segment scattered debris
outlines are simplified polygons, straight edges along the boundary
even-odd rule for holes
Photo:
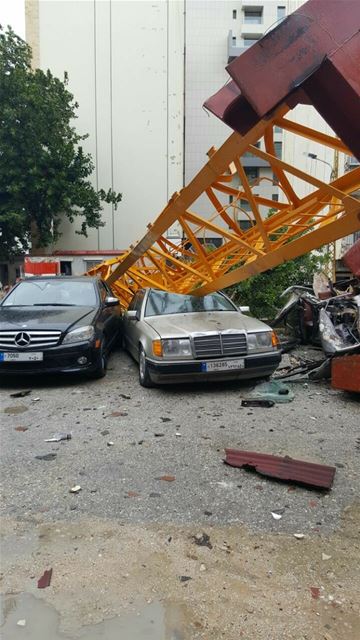
[[[170,422],[171,420],[171,418],[165,417],[160,417],[161,421],[164,422]]]
[[[206,566],[205,564],[201,564],[200,567],[200,571],[202,572],[206,571]]]
[[[160,480],[168,482],[172,482],[176,480],[175,476],[169,475],[163,475],[163,476],[156,478],[156,480]]]
[[[154,435],[156,437],[161,437],[166,436],[164,435],[166,434],[162,433],[155,432]]]
[[[197,546],[205,546],[209,548],[210,549],[212,549],[212,545],[210,541],[210,536],[207,534],[203,532],[202,534],[196,534],[195,536],[191,536],[194,542]]]
[[[70,489],[69,492],[72,493],[77,493],[81,491],[81,487],[80,485],[76,485]]]
[[[31,390],[23,390],[18,392],[12,393],[11,392],[10,397],[15,398],[19,398],[24,397],[30,394],[31,392]]]
[[[161,494],[156,492],[151,492],[149,495],[150,498],[157,498],[161,496]]]
[[[43,589],[49,587],[51,582],[52,574],[52,568],[50,569],[45,571],[44,573],[38,581],[38,587],[39,589]]]
[[[241,405],[241,406],[248,407],[263,407],[268,408],[272,407],[276,404],[273,400],[259,399],[249,399],[247,400],[242,400]]]
[[[19,620],[17,622],[17,626],[24,627],[26,626],[26,620],[24,619]]]
[[[271,512],[272,517],[276,520],[280,520],[282,517],[282,515],[278,513],[274,512]]]
[[[322,559],[323,561],[327,561],[327,560],[331,559],[332,556],[330,555],[328,555],[324,553],[322,553]]]
[[[225,463],[231,466],[249,469],[254,469],[260,474],[286,481],[292,481],[314,487],[319,487],[329,489],[332,485],[334,479],[336,468],[334,467],[307,462],[294,459],[288,456],[283,457],[253,452],[230,449],[225,450],[226,456]]]
[[[176,432],[175,435],[176,437],[180,437],[183,435],[179,432]]]
[[[69,433],[58,433],[56,434],[50,438],[43,440],[46,442],[57,442],[65,440],[69,440],[72,439],[72,435]]]
[[[137,492],[133,491],[128,491],[127,494],[128,497],[138,497],[141,495]]]
[[[313,599],[318,599],[320,595],[320,588],[318,587],[310,587],[311,595]]]
[[[115,411],[108,415],[111,417],[124,417],[128,415],[128,412],[124,411]]]
[[[46,453],[48,454],[34,456],[36,457],[35,458],[39,460],[50,461],[55,459],[57,455],[56,453]]]
[[[179,576],[180,583],[181,582],[186,582],[190,580],[191,580],[193,579],[189,576],[188,576],[182,575],[184,576]]]
[[[294,536],[296,539],[301,540],[305,538],[305,535],[301,533],[295,533]]]
[[[40,401],[40,397],[36,397],[31,399],[32,402],[36,402]]]
[[[28,407],[21,405],[17,405],[19,406],[13,406],[4,408],[4,413],[11,415],[16,415],[24,412],[28,410]]]
[[[131,396],[121,393],[118,395],[124,399],[130,400],[131,398]]]
[[[241,402],[243,406],[259,406],[250,404],[244,405],[243,403],[255,400],[258,400],[275,403],[286,403],[292,401],[294,397],[293,392],[285,385],[283,383],[276,380],[270,380],[272,381],[262,383],[256,386],[254,390],[249,395],[247,399]],[[262,406],[273,406],[271,405],[259,405]]]
[[[102,431],[101,430],[101,435],[104,436],[109,435],[110,433],[110,431],[106,429]]]
[[[26,432],[28,429],[28,427],[18,426],[19,427],[15,427],[15,431],[22,432]]]
[[[108,447],[114,446],[114,442],[112,441],[108,441],[107,444]]]

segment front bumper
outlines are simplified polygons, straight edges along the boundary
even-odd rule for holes
[[[245,368],[208,372],[202,370],[202,365],[212,360],[195,360],[174,362],[161,362],[147,358],[146,360],[152,382],[161,384],[181,382],[245,379],[249,379],[271,375],[278,366],[281,360],[281,352],[277,351],[269,353],[257,354],[244,356]],[[235,360],[239,358],[226,358],[226,360]]]
[[[85,342],[76,344],[62,345],[54,347],[27,350],[28,354],[32,351],[43,351],[43,361],[27,362],[16,361],[4,362],[0,362],[0,375],[14,375],[50,373],[72,373],[89,372],[94,371],[99,363],[100,354],[94,343]],[[77,361],[79,357],[87,357],[87,363],[81,366]],[[0,348],[0,351],[15,352],[20,351],[15,349],[6,349]]]

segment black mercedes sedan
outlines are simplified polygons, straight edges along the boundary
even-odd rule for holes
[[[111,349],[118,340],[120,329],[120,303],[106,283],[95,277],[59,277],[31,277],[19,282],[0,303],[0,374],[53,373],[86,373],[93,377],[102,377],[106,374],[107,358]]]

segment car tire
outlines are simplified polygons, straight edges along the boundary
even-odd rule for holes
[[[151,380],[149,373],[148,366],[146,362],[146,355],[144,350],[142,346],[139,346],[139,381],[141,386],[145,387],[150,388],[154,386]]]
[[[99,379],[105,377],[105,376],[107,372],[107,359],[104,348],[104,343],[102,342],[100,353],[99,363],[94,371],[90,373],[90,377],[93,379]]]

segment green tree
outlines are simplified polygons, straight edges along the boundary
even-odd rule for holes
[[[29,249],[32,240],[31,232],[36,230],[36,244],[41,248],[60,238],[59,227],[62,217],[66,216],[72,223],[78,216],[81,220],[79,233],[86,236],[88,228],[97,228],[104,225],[101,219],[102,202],[113,203],[116,209],[122,195],[110,189],[106,192],[102,189],[97,191],[92,185],[90,179],[94,166],[90,155],[84,152],[80,143],[88,136],[79,134],[73,125],[78,105],[67,88],[68,80],[65,73],[63,82],[49,72],[31,68],[31,48],[8,27],[6,32],[0,25],[0,258],[5,259],[13,254]]]
[[[312,286],[312,280],[315,272],[321,270],[328,259],[325,255],[317,253],[308,253],[248,279],[233,286],[228,288],[226,292],[234,301],[236,304],[249,305],[252,315],[262,318],[270,320],[274,318],[278,309],[282,307],[285,302],[279,297],[283,290],[292,285],[308,286]]]

